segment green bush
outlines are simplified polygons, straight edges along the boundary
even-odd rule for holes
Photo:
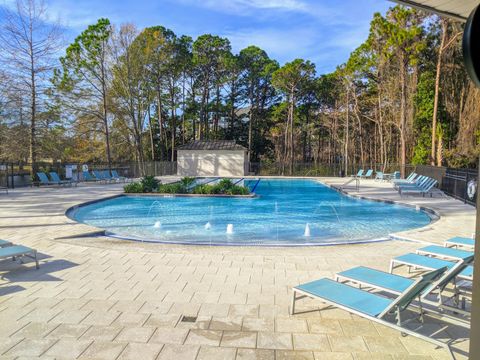
[[[158,193],[175,194],[181,194],[186,193],[186,191],[184,185],[180,183],[173,183],[169,184],[162,184],[158,186]]]
[[[149,193],[153,192],[157,190],[159,185],[159,181],[153,176],[144,176],[141,181],[141,183],[143,187],[143,192],[148,193]]]
[[[217,183],[213,185],[205,184],[197,186],[193,189],[192,194],[216,194],[237,195],[246,195],[250,194],[249,188],[242,186],[234,185],[231,180],[227,179],[223,179]]]
[[[199,185],[195,187],[192,191],[193,194],[213,194],[213,187],[212,185],[204,184],[203,185]]]
[[[231,195],[249,195],[250,193],[249,189],[247,188],[248,187],[235,185],[233,186],[225,192],[226,194]]]
[[[185,177],[181,179],[180,182],[183,186],[186,190],[187,189],[195,182],[195,177]]]
[[[144,192],[144,188],[142,183],[138,182],[134,182],[124,186],[124,189],[125,193],[142,193]]]

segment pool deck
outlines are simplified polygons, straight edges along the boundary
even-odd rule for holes
[[[399,197],[390,184],[364,180],[357,192],[352,186],[343,190],[353,195],[423,206],[435,210],[442,218],[424,228],[400,233],[395,236],[415,241],[394,240],[381,243],[301,248],[210,247],[151,244],[125,241],[91,235],[98,229],[73,222],[64,215],[66,209],[77,204],[121,193],[121,185],[80,185],[76,188],[15,189],[7,195],[0,193],[0,238],[35,248],[40,252],[40,269],[36,271],[31,261],[21,265],[8,260],[0,262],[0,359],[195,359],[323,359],[388,359],[448,359],[447,352],[410,336],[402,337],[400,333],[340,310],[326,308],[317,301],[300,300],[297,304],[298,315],[289,316],[288,309],[292,286],[323,277],[331,277],[337,272],[359,265],[387,270],[391,258],[414,250],[426,242],[439,244],[451,236],[470,236],[474,230],[475,208],[449,198]],[[437,334],[440,339],[454,338],[457,359],[466,358],[468,347],[468,331],[458,326],[450,326]],[[427,332],[442,329],[445,324],[429,320]],[[346,179],[320,179],[333,187],[343,184]],[[181,316],[197,316],[196,322],[182,322]]]

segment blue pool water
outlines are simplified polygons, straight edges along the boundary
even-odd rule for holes
[[[175,243],[229,245],[315,245],[344,243],[386,238],[391,233],[424,226],[431,222],[431,217],[425,212],[401,206],[352,198],[344,195],[314,180],[262,179],[255,190],[257,198],[214,198],[123,196],[80,207],[72,211],[69,216],[80,222],[104,229],[120,237],[147,241]],[[233,233],[227,234],[227,224],[233,224]],[[310,231],[310,236],[304,236],[307,223]],[[245,184],[251,187],[257,181],[252,181]]]

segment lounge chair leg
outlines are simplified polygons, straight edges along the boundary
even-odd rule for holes
[[[291,303],[290,314],[293,315],[295,314],[295,309],[296,295],[296,291],[293,290],[292,298]]]
[[[34,255],[34,257],[36,265],[36,269],[39,269],[39,263],[37,257],[37,253],[35,250]]]

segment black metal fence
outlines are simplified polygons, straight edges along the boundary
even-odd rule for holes
[[[375,171],[381,171],[385,173],[392,173],[400,170],[400,164],[376,164],[372,163],[364,164],[349,164],[346,172],[343,164],[339,163],[326,164],[306,163],[295,163],[291,171],[289,164],[274,162],[261,162],[259,163],[250,163],[250,175],[267,176],[296,176],[329,177],[341,177],[356,174],[361,169],[372,169]],[[411,172],[415,167],[412,165],[406,165],[406,173]]]
[[[370,169],[391,173],[401,170],[399,164],[363,164],[350,164],[346,173],[343,164],[338,163],[334,164],[295,163],[291,172],[289,164],[262,162],[249,164],[250,174],[261,176],[301,176],[324,177],[345,176],[356,174],[359,169]],[[472,205],[476,205],[478,174],[477,169],[458,169],[420,165],[407,165],[404,170],[406,175],[413,171],[434,178],[438,181],[438,188],[449,195]],[[111,168],[117,170],[120,176],[136,178],[145,174],[157,176],[176,175],[177,167],[176,162],[146,162],[142,164],[135,162],[120,162],[112,164]],[[31,173],[31,165],[24,163],[0,163],[0,187],[6,187],[11,188],[32,185]],[[67,164],[72,166],[72,177],[77,180],[83,180],[82,171],[84,167],[90,170],[104,170],[109,168],[107,163],[89,163],[83,164],[72,162],[66,163],[56,162],[50,163],[38,163],[38,170],[45,172],[55,171],[63,178],[67,178]]]
[[[145,175],[163,176],[176,174],[176,162],[146,162],[142,164],[135,162],[124,162],[120,163],[113,163],[111,169],[117,171],[119,175],[131,178],[136,178]],[[41,162],[37,163],[38,171],[48,173],[55,170],[62,178],[72,178],[76,180],[83,180],[83,170],[88,168],[88,171],[97,170],[106,170],[109,168],[107,163],[80,163],[70,162],[66,163],[58,162]],[[33,182],[31,176],[31,164],[25,163],[0,163],[0,187],[5,187],[12,188],[26,186],[31,186]],[[72,174],[67,174],[67,167],[72,168]]]

